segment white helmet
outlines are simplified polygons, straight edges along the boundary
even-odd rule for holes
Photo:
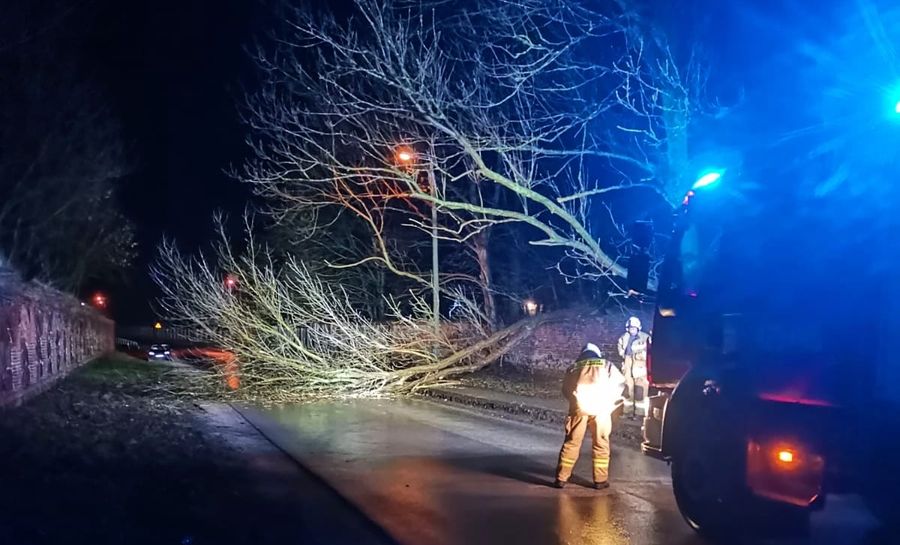
[[[592,343],[588,343],[583,350],[583,353],[591,353],[597,358],[601,358],[602,354],[598,346]]]
[[[627,320],[626,325],[626,329],[627,329],[631,327],[636,327],[639,331],[642,327],[641,322],[639,318],[632,316]]]

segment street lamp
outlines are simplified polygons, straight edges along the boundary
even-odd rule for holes
[[[224,283],[226,288],[230,291],[236,287],[238,282],[236,277],[232,274],[228,274],[225,278]]]

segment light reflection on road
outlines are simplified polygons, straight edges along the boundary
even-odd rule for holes
[[[243,410],[260,429],[298,460],[327,481],[402,544],[451,545],[477,543],[502,544],[698,545],[705,542],[686,526],[675,507],[666,465],[627,448],[613,448],[612,489],[598,492],[589,487],[590,457],[586,451],[579,461],[573,483],[561,491],[550,487],[562,432],[500,420],[421,401],[358,400],[350,402],[297,405],[261,411]],[[767,542],[774,545],[839,544],[878,545],[894,543],[872,529],[872,520],[856,501],[837,498],[824,514],[816,515],[811,539]],[[732,543],[760,543],[737,538]]]

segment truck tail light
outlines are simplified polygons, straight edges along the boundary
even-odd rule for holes
[[[792,450],[785,448],[777,451],[776,455],[778,463],[783,465],[788,466],[794,463],[794,453]]]
[[[747,447],[747,485],[758,496],[803,507],[807,507],[815,501],[821,493],[824,471],[824,459],[800,443],[789,441],[769,441],[765,442],[750,440]]]

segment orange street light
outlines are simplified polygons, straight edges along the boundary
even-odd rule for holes
[[[409,163],[413,160],[414,156],[411,150],[405,148],[402,149],[398,150],[396,156],[399,161],[403,163]]]
[[[231,274],[227,274],[225,278],[225,286],[228,290],[232,290],[236,287],[238,282],[236,276]]]
[[[155,330],[161,330],[163,326],[162,326],[161,322],[156,322],[153,327],[154,327]]]

